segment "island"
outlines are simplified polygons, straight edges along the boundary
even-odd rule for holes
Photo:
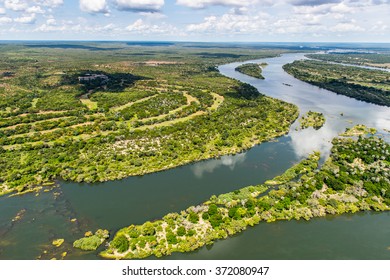
[[[309,127],[313,127],[316,130],[320,129],[325,123],[325,118],[323,114],[321,113],[310,111],[307,112],[307,113],[302,116],[299,120],[300,125],[300,129],[305,129]]]
[[[235,68],[235,70],[243,74],[259,79],[265,79],[263,75],[262,74],[262,67],[266,66],[268,64],[264,63],[263,64],[249,63],[245,63],[247,64],[243,64]]]

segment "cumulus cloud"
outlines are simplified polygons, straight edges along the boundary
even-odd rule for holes
[[[107,1],[105,0],[80,0],[80,9],[85,12],[92,13],[108,13],[108,8]]]
[[[0,14],[5,14],[6,12],[6,10],[5,9],[0,7]]]
[[[261,1],[255,0],[196,0],[178,0],[175,2],[179,5],[197,9],[201,9],[206,7],[215,5],[226,6],[231,6],[242,7],[249,6],[249,5],[261,2]],[[263,1],[264,2],[270,2],[268,1]]]
[[[174,26],[163,22],[157,25],[158,24],[151,24],[141,19],[138,19],[133,23],[127,26],[125,29],[128,32],[143,35],[153,34],[154,35],[170,35],[181,36],[185,35],[184,33],[180,32],[180,30]]]
[[[19,0],[5,0],[4,3],[4,7],[7,9],[14,11],[25,11],[28,7],[28,6],[27,2]]]
[[[192,32],[204,32],[208,33],[212,32],[231,33],[238,33],[259,32],[264,31],[266,24],[266,19],[270,16],[264,13],[260,13],[255,15],[238,14],[232,13],[228,13],[218,17],[216,16],[211,16],[205,17],[203,22],[198,24],[191,24],[187,26],[187,31]]]
[[[40,4],[47,7],[54,8],[62,5],[63,4],[63,0],[36,0],[34,1],[38,4]]]
[[[5,24],[13,22],[12,18],[8,17],[0,17],[0,24]]]
[[[4,8],[15,12],[32,13],[41,13],[41,14],[45,12],[44,9],[47,8],[45,9],[50,8],[49,9],[57,7],[63,4],[63,0],[1,0],[0,2],[4,2]]]
[[[164,5],[164,0],[115,0],[114,2],[118,10],[128,11],[143,12],[152,12],[161,10],[161,9]]]
[[[35,23],[36,19],[36,15],[34,14],[29,14],[31,15],[26,15],[19,17],[15,18],[14,21],[19,23],[26,24],[31,24]]]
[[[56,19],[52,18],[48,18],[50,19],[47,19],[46,24],[50,26],[54,26],[58,24],[57,23]]]
[[[33,7],[28,7],[25,11],[28,13],[35,13],[42,14],[46,12],[39,6],[31,6]]]
[[[343,1],[341,0],[290,0],[289,2],[294,5],[303,6],[317,6],[326,4],[330,4],[339,3]]]
[[[357,25],[356,22],[352,21],[353,22],[339,23],[330,28],[331,31],[336,32],[361,32],[365,30],[364,28]]]

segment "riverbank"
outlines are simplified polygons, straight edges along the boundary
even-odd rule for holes
[[[207,244],[212,244],[215,240],[224,239],[262,221],[272,222],[278,220],[303,219],[308,220],[315,217],[369,210],[380,211],[390,210],[390,183],[387,175],[390,170],[389,162],[390,158],[390,145],[378,137],[362,137],[356,140],[338,138],[334,139],[332,153],[330,157],[321,168],[317,169],[319,156],[315,154],[308,159],[288,170],[282,175],[270,181],[272,185],[280,183],[276,190],[271,190],[267,195],[258,196],[269,188],[265,185],[251,186],[229,193],[218,196],[213,196],[207,201],[197,206],[193,206],[179,213],[170,213],[160,220],[139,225],[132,225],[117,232],[108,249],[101,253],[101,257],[118,259],[127,258],[143,258],[153,255],[159,257],[176,252],[187,252],[195,250]],[[364,178],[374,175],[371,181],[367,182]],[[380,174],[375,171],[380,166]],[[358,154],[350,152],[357,150]]]
[[[315,60],[300,60],[284,65],[283,69],[288,73],[296,78],[309,83],[334,92],[363,101],[385,106],[390,106],[390,85],[387,83],[390,76],[389,72],[378,70],[366,69],[355,66],[347,66]]]

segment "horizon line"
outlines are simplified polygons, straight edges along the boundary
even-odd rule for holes
[[[379,42],[357,41],[187,41],[165,40],[109,40],[101,39],[91,40],[69,39],[0,39],[0,42],[154,42],[177,43],[234,43],[238,44],[243,43],[255,43],[259,44],[264,43],[319,43],[324,44],[328,43],[341,44],[390,44],[390,42]]]

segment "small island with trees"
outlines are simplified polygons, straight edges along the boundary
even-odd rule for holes
[[[309,127],[313,127],[316,130],[320,129],[325,123],[325,118],[323,114],[321,113],[310,111],[307,112],[307,113],[300,118],[299,117],[300,129],[305,129]]]
[[[243,74],[259,79],[265,79],[263,75],[262,74],[262,67],[264,67],[268,64],[264,63],[260,64],[254,63],[245,63],[247,64],[243,64],[235,68],[235,70]]]

